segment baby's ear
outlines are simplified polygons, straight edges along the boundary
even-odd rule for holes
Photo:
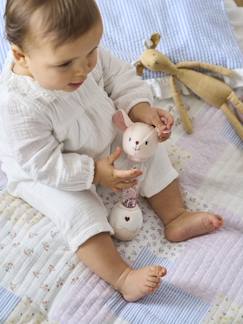
[[[123,132],[130,126],[133,124],[133,123],[129,117],[124,110],[119,110],[113,115],[112,120],[113,122],[117,127],[119,129]]]

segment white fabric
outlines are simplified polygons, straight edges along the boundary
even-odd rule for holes
[[[117,108],[121,108],[127,111],[134,105],[143,101],[151,102],[151,93],[145,82],[135,75],[134,70],[131,66],[113,57],[106,50],[100,49],[100,57],[97,66],[90,74],[79,90],[71,93],[60,91],[53,91],[42,89],[32,78],[24,76],[18,76],[11,71],[12,59],[8,57],[0,82],[0,160],[2,160],[2,168],[7,174],[9,181],[8,185],[12,188],[17,181],[32,179],[60,189],[73,191],[89,189],[92,185],[94,170],[94,159],[108,153],[109,146],[116,134],[116,130],[112,123],[112,116]]]
[[[30,77],[18,76],[11,71],[12,59],[10,55],[5,66],[0,82],[0,141],[2,168],[6,173],[8,178],[8,189],[10,193],[23,199],[39,211],[49,217],[57,226],[69,244],[70,248],[74,251],[89,238],[101,232],[113,232],[107,220],[107,211],[92,185],[94,173],[94,160],[111,153],[111,143],[121,138],[112,122],[112,116],[118,107],[128,112],[132,106],[140,102],[151,102],[151,92],[146,83],[136,76],[134,69],[129,65],[113,57],[106,50],[100,49],[97,67],[92,71],[83,85],[76,92],[51,91],[43,89]],[[164,188],[178,176],[170,162],[165,149],[161,146],[154,158],[148,162],[146,167],[148,178],[145,173],[141,186],[141,194],[150,197]]]
[[[89,190],[78,191],[74,192],[68,191],[63,191],[37,182],[29,181],[22,181],[16,186],[14,191],[10,191],[10,193],[23,199],[37,210],[48,217],[58,228],[69,245],[70,249],[74,252],[87,240],[98,233],[105,232],[109,232],[113,235],[113,231],[107,220],[108,212],[101,199],[97,194],[94,186]],[[159,192],[175,179],[178,175],[177,171],[173,168],[168,157],[167,153],[163,144],[161,144],[154,157],[150,160],[146,162],[143,168],[144,173],[141,180],[140,191],[142,196],[150,197]],[[119,163],[119,168],[125,168],[127,162],[124,156]]]

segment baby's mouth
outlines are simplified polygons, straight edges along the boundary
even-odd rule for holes
[[[68,85],[72,87],[77,88],[81,86],[85,81],[87,78],[88,77],[84,77],[82,80],[74,82],[70,82]]]
[[[85,81],[79,81],[81,82],[69,83],[69,85],[74,86],[79,86]]]

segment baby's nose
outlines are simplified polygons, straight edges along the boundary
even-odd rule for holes
[[[139,141],[136,141],[135,144],[138,145],[139,143]]]

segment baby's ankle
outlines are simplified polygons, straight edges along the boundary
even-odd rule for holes
[[[182,207],[177,209],[173,212],[173,214],[167,216],[163,221],[165,227],[166,227],[172,223],[178,218],[182,216],[182,215],[187,213],[189,211],[186,208]]]
[[[126,279],[129,274],[132,270],[130,267],[126,267],[122,272],[115,283],[114,284],[113,286],[115,290],[120,291],[118,292],[122,293],[123,287]]]
[[[150,265],[152,266],[146,266],[142,268],[138,269],[132,269],[128,267],[123,271],[118,280],[116,284],[116,289],[120,292],[124,299],[130,302],[133,302],[147,295],[152,293],[159,288],[160,284],[160,280],[166,273],[166,269],[160,266]]]

